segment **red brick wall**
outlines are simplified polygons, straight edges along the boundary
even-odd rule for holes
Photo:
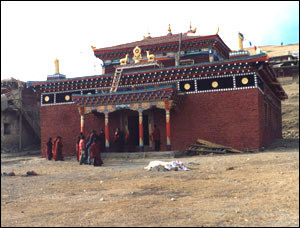
[[[259,91],[256,89],[250,89],[248,90],[241,90],[220,92],[208,93],[190,94],[186,96],[182,104],[177,111],[171,112],[171,139],[172,149],[179,150],[184,150],[190,143],[195,143],[198,138],[242,150],[247,149],[258,149],[260,146],[260,142],[259,113],[258,95]]]
[[[261,133],[260,138],[260,147],[265,147],[269,146],[274,138],[282,138],[282,123],[281,104],[274,96],[269,89],[265,87],[264,90],[265,95],[260,92],[259,93],[259,103],[260,123],[260,131]],[[267,126],[265,126],[265,108],[264,103],[267,103]],[[270,97],[272,97],[272,101],[279,107],[274,106],[269,98]],[[276,112],[278,116],[278,119],[276,119]]]

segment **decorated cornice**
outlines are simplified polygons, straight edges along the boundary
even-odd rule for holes
[[[156,69],[127,72],[122,75],[120,79],[119,88],[126,87],[134,87],[144,85],[174,83],[181,80],[205,77],[211,77],[223,75],[230,75],[234,73],[259,72],[261,74],[260,70],[258,70],[259,66],[263,64],[268,60],[265,54],[260,54],[255,56],[250,56],[209,63],[205,63],[173,67],[161,68]],[[28,86],[30,86],[37,90],[39,90],[44,93],[68,91],[85,90],[100,88],[103,90],[109,90],[113,79],[114,74],[106,74],[106,75],[82,77],[63,80],[58,80],[39,82],[28,82]],[[280,84],[271,84],[271,82],[275,82],[276,78],[275,79],[266,72],[262,77],[272,77],[272,78],[265,80],[270,83],[270,87],[274,90],[278,97],[282,98],[284,97],[283,90]],[[267,70],[268,65],[265,65]]]

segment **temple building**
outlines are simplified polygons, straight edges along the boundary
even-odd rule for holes
[[[75,149],[76,139],[80,132],[89,133],[93,128],[98,132],[104,128],[106,151],[113,151],[113,135],[116,128],[120,128],[124,132],[129,131],[134,140],[135,151],[151,151],[153,147],[150,135],[155,124],[160,129],[161,150],[183,150],[199,138],[240,150],[257,149],[268,146],[274,138],[282,138],[282,126],[281,103],[287,96],[277,79],[276,74],[269,62],[268,56],[264,53],[251,55],[240,46],[240,50],[234,52],[226,45],[218,34],[204,36],[196,34],[196,28],[185,33],[173,34],[169,25],[168,33],[164,36],[154,37],[148,36],[139,41],[103,48],[92,47],[95,56],[103,61],[103,74],[83,77],[67,78],[57,72],[45,81],[30,81],[27,86],[33,88],[40,97],[41,101],[40,114],[41,142],[44,146],[49,137],[63,136],[63,152],[65,156],[75,155]],[[45,150],[41,153],[45,157]]]

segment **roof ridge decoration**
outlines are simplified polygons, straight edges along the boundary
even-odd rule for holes
[[[170,24],[169,23],[168,30],[168,34],[166,35],[170,35],[168,36],[172,35]]]
[[[141,51],[141,47],[140,49],[137,45],[133,50],[133,53],[134,55],[132,59],[136,62],[134,63],[139,63],[142,58]]]

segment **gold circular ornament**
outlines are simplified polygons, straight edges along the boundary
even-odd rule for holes
[[[184,88],[185,90],[189,90],[190,88],[191,87],[189,83],[185,83],[187,84],[184,84]]]
[[[135,55],[136,54],[140,54],[141,53],[141,49],[137,46],[136,46],[133,51]]]
[[[242,84],[246,85],[248,82],[248,78],[244,77],[242,80]]]
[[[70,96],[68,95],[66,95],[65,98],[66,101],[69,101],[70,100]]]
[[[219,82],[216,81],[212,82],[212,86],[213,88],[217,88],[218,87],[218,83]]]
[[[45,96],[44,99],[47,103],[48,102],[50,98],[48,97],[50,96]]]

